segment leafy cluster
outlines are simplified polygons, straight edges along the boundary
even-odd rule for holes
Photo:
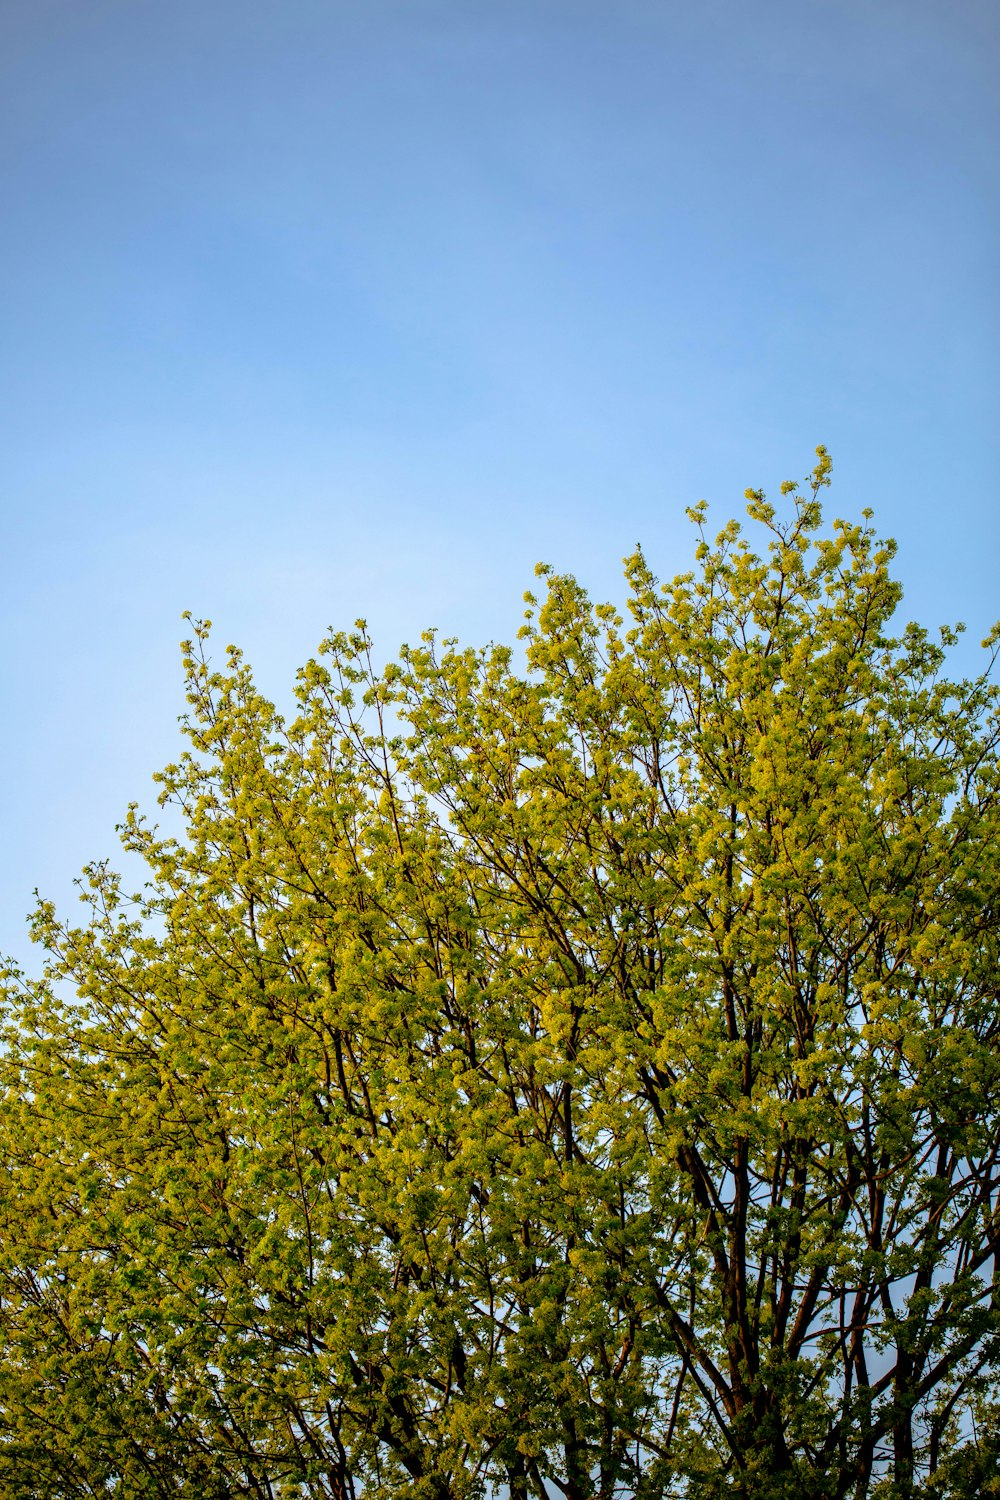
[[[48,955],[43,979],[6,972],[0,1081],[0,1496],[417,1497],[677,1497],[825,1500],[995,1494],[1000,1428],[993,1398],[1000,1357],[999,695],[989,676],[952,683],[943,672],[952,634],[887,633],[901,593],[868,520],[823,531],[818,497],[830,467],[822,449],[809,486],[785,485],[786,522],[755,492],[748,512],[767,540],[759,556],[733,521],[710,543],[699,506],[696,568],[660,586],[640,551],[627,560],[629,618],[544,568],[544,598],[529,597],[522,652],[425,639],[378,670],[366,628],[331,636],[299,676],[297,717],[287,723],[257,691],[239,651],[213,668],[203,624],[185,646],[188,751],[159,778],[185,829],[169,838],[131,809],[121,836],[150,868],[147,887],[132,898],[104,865],[88,869],[88,920],[74,927],[41,902],[34,933]]]

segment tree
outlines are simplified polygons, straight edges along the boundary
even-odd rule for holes
[[[1000,1363],[999,694],[989,675],[952,683],[943,671],[953,631],[887,633],[901,593],[869,522],[820,526],[830,461],[823,449],[808,487],[784,486],[787,521],[753,491],[748,513],[768,543],[758,556],[732,521],[711,544],[698,505],[696,568],[661,587],[639,551],[626,561],[631,622],[544,567],[544,600],[528,595],[523,664],[506,645],[474,652],[430,635],[379,671],[366,627],[331,636],[298,677],[298,715],[288,724],[258,693],[239,651],[214,669],[200,623],[185,646],[188,751],[158,779],[184,830],[171,838],[130,809],[121,837],[151,873],[134,898],[103,864],[87,870],[88,920],[72,927],[41,901],[34,924],[47,961],[41,980],[6,973],[0,1246],[0,1495],[362,1496],[779,1497],[825,1500],[991,1494],[1000,1442],[994,1384]]]

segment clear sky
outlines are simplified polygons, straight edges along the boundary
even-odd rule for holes
[[[640,539],[661,575],[688,566],[692,543],[683,508],[704,495],[720,523],[742,508],[742,490],[804,475],[819,441],[834,455],[833,511],[854,516],[867,503],[899,545],[907,614],[932,624],[964,617],[977,640],[998,613],[1000,10],[995,0],[192,0],[0,0],[0,393],[4,614],[0,950],[23,956],[33,886],[63,903],[84,860],[115,854],[114,824],[131,798],[153,806],[152,772],[178,753],[180,612],[212,616],[219,647],[237,640],[280,702],[325,629],[366,615],[386,654],[430,624],[474,642],[513,636],[536,559],[576,571],[596,595],[621,597],[619,559]]]

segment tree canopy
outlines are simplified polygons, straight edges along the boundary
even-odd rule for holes
[[[954,632],[892,627],[901,591],[869,516],[823,528],[819,496],[830,474],[823,449],[806,486],[785,485],[779,508],[748,491],[757,552],[733,521],[712,542],[699,504],[694,568],[661,586],[640,550],[626,560],[627,610],[592,602],[577,580],[544,568],[517,645],[472,650],[430,634],[379,668],[366,626],[330,635],[298,677],[294,718],[263,699],[239,650],[213,666],[205,623],[184,644],[187,749],[157,779],[182,823],[174,837],[131,808],[120,834],[150,873],[135,896],[105,864],[86,870],[87,919],[75,926],[41,900],[33,930],[47,957],[40,979],[6,969],[0,1084],[0,1495],[385,1498],[738,1496],[830,1500],[1000,1494],[1000,1133],[998,692],[990,671],[967,681],[946,674]]]

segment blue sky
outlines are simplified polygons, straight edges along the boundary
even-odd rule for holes
[[[741,509],[743,489],[803,475],[818,441],[834,455],[833,512],[852,515],[872,503],[880,528],[898,538],[907,614],[931,624],[962,617],[977,640],[997,614],[998,541],[1000,9],[990,0],[426,0],[3,0],[0,4],[0,274],[4,619],[0,950],[22,956],[33,886],[63,902],[83,861],[115,854],[114,824],[132,798],[152,806],[151,772],[176,755],[182,609],[214,618],[219,646],[237,640],[280,702],[326,628],[366,616],[387,654],[430,624],[474,642],[513,636],[536,559],[576,571],[595,594],[620,598],[620,559],[639,539],[662,575],[687,566],[692,543],[683,508],[704,495],[719,523]]]

